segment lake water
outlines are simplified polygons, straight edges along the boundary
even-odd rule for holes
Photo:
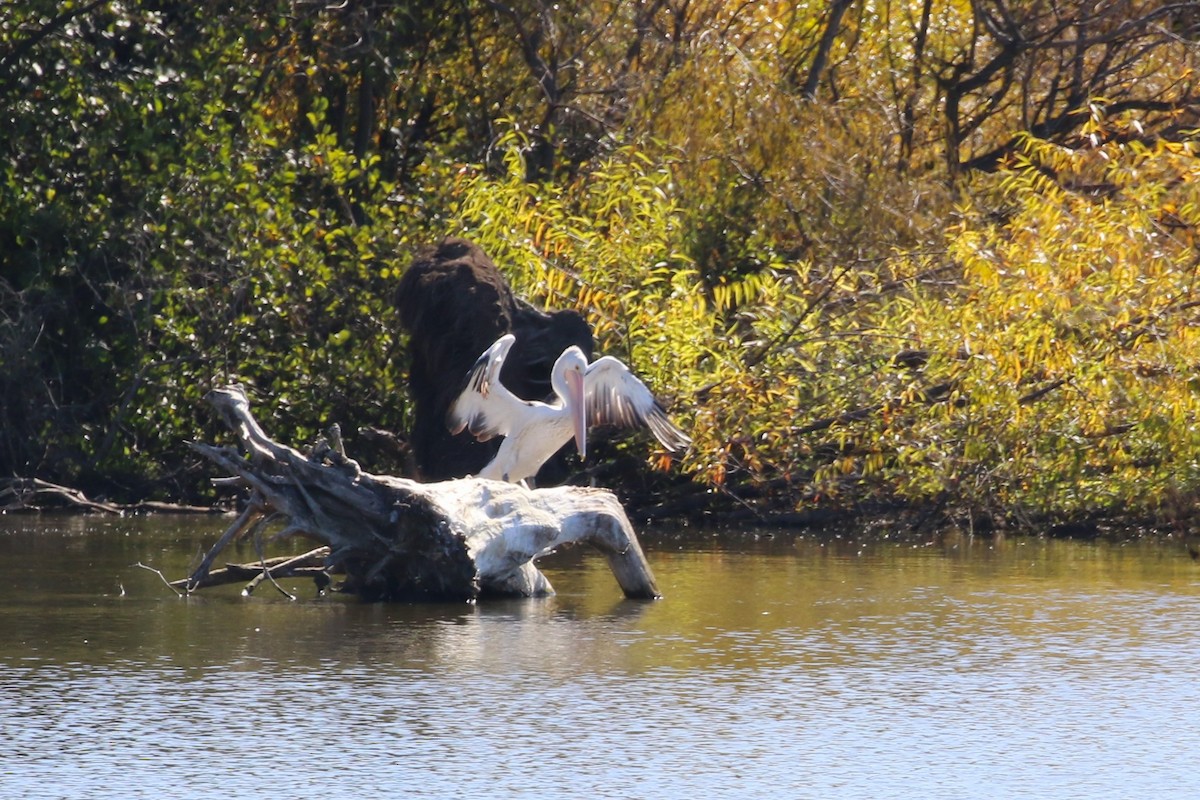
[[[180,600],[138,561],[178,578],[229,522],[222,518],[0,517],[0,798],[204,797],[609,798],[1191,798],[1200,796],[1200,569],[1177,542],[1094,543],[953,538],[935,543],[858,542],[809,536],[695,533],[658,527],[642,531],[642,541],[665,598],[651,603],[624,600],[602,557],[582,551],[555,555],[544,566],[559,593],[552,598],[462,605],[366,605],[292,582],[294,602],[265,585],[249,598],[226,586]]]

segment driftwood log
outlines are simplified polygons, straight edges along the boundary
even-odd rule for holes
[[[254,568],[265,577],[319,573],[344,575],[343,588],[368,600],[424,598],[471,600],[490,594],[533,596],[554,592],[534,561],[558,548],[583,542],[603,551],[624,594],[634,599],[659,597],[656,582],[621,503],[607,490],[573,487],[530,490],[518,485],[471,478],[424,484],[397,477],[366,474],[341,451],[340,438],[330,434],[307,455],[270,439],[254,419],[245,393],[236,386],[212,390],[206,398],[237,436],[239,448],[192,443],[192,447],[231,474],[229,479],[249,486],[251,498],[241,515],[218,540],[190,576],[174,583],[189,592],[215,582],[214,560],[229,543],[278,519],[284,527],[275,537],[302,536],[323,546],[298,557],[263,561]],[[232,565],[222,573],[243,580],[250,565]]]

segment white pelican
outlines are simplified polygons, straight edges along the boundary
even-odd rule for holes
[[[671,422],[649,389],[621,361],[608,355],[590,363],[577,345],[566,348],[556,361],[551,371],[551,385],[556,396],[551,402],[526,401],[513,394],[498,379],[504,360],[516,337],[506,333],[484,352],[468,374],[467,385],[448,410],[447,425],[455,435],[466,428],[481,442],[500,435],[506,437],[495,457],[479,472],[478,477],[517,483],[535,475],[544,463],[574,436],[581,459],[586,457],[586,430],[588,424],[645,425],[670,451],[683,451],[692,440]]]

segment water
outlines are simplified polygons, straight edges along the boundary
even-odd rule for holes
[[[579,552],[553,556],[546,570],[560,593],[553,598],[468,605],[366,605],[340,597],[318,597],[306,582],[289,582],[295,602],[262,585],[251,598],[228,586],[180,600],[138,561],[180,578],[228,520],[0,517],[0,797],[311,796],[349,792],[358,797],[653,798],[1180,798],[1196,796],[1200,700],[1200,569],[1178,544],[952,540],[929,546],[645,531],[642,540],[666,598],[655,602],[624,601],[602,557]]]

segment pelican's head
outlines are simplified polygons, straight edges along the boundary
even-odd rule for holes
[[[566,411],[570,418],[578,451],[582,460],[586,457],[586,427],[587,419],[586,398],[584,388],[584,378],[588,365],[587,358],[579,347],[571,346],[562,353],[557,360],[552,371],[551,382],[555,391],[562,400]]]

